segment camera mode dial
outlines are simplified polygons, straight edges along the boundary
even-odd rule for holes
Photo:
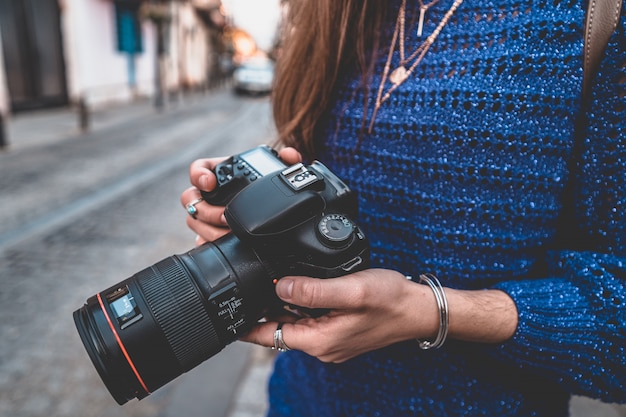
[[[318,231],[323,243],[330,247],[337,248],[343,247],[351,241],[355,227],[353,222],[345,216],[341,214],[327,214],[318,222]]]

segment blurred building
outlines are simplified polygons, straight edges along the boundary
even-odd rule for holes
[[[220,0],[0,0],[0,42],[3,52],[0,56],[0,115],[6,116],[12,113],[57,106],[66,106],[80,103],[95,106],[111,102],[128,101],[138,96],[162,98],[179,91],[206,88],[220,79],[223,59],[231,48],[223,44],[226,21]]]

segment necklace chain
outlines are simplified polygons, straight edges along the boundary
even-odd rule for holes
[[[370,122],[368,132],[371,133],[378,111],[382,105],[397,88],[410,76],[428,51],[463,0],[455,0],[438,25],[435,29],[416,49],[408,58],[405,58],[405,49],[404,45],[405,31],[405,20],[406,0],[402,0],[396,24],[383,73],[379,86],[374,110]],[[436,4],[440,0],[433,0],[429,3],[425,5],[422,0],[419,0],[420,8],[420,16],[418,24],[418,37],[422,34],[424,16],[427,10]],[[399,44],[400,64],[390,73],[391,61],[397,43]],[[385,87],[388,79],[392,84],[385,93]],[[414,60],[407,70],[405,65]]]
[[[418,24],[417,35],[419,37],[421,37],[423,32],[423,25],[426,12],[433,6],[437,4],[440,0],[432,0],[430,3],[426,4],[423,3],[423,0],[418,0],[420,7],[420,11]],[[402,32],[404,35],[404,29],[403,27]]]

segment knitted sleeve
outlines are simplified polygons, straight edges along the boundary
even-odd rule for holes
[[[626,260],[613,256],[594,253],[562,252],[553,254],[554,278],[500,283],[497,287],[508,293],[515,300],[519,315],[519,325],[514,337],[497,348],[497,355],[505,358],[521,368],[533,370],[558,382],[572,393],[600,399],[609,402],[626,402]]]
[[[562,249],[547,253],[547,275],[544,279],[501,282],[495,286],[509,294],[515,301],[519,314],[519,325],[513,338],[494,349],[495,355],[522,368],[559,382],[572,393],[593,397],[609,402],[626,402],[626,82],[626,53],[623,42],[623,15],[620,41],[609,44],[609,52],[594,87],[594,100],[589,115],[589,132],[582,144],[580,164],[574,185],[574,224],[565,226],[579,231],[562,247],[584,247],[583,251]]]

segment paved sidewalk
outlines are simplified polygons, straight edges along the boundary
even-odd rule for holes
[[[80,135],[127,123],[133,120],[160,114],[149,99],[138,99],[132,102],[120,104],[119,103],[104,105],[91,109],[89,116],[89,130],[81,131],[78,110],[73,107],[65,107],[39,110],[14,114],[5,120],[5,126],[8,144],[2,151],[9,152],[27,149],[32,147],[49,145],[53,143],[70,139]],[[201,100],[203,96],[197,94],[188,96],[184,101],[179,104],[172,105],[163,110],[170,112],[187,104]]]
[[[251,356],[251,361],[247,371],[241,381],[233,402],[228,417],[263,417],[268,408],[267,387],[267,381],[272,369],[274,357],[277,353],[270,349],[258,346],[254,346]]]

